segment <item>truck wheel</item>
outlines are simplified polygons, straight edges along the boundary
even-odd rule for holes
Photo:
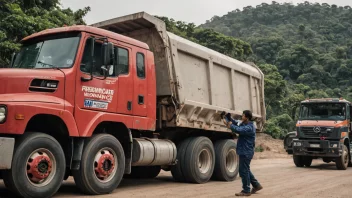
[[[28,133],[16,139],[16,142],[12,164],[12,169],[4,172],[3,176],[4,178],[4,182],[9,189],[21,197],[31,197],[36,198],[47,197],[51,197],[59,190],[65,174],[65,167],[66,165],[64,152],[60,144],[52,137],[48,135],[40,133]]]
[[[342,154],[340,157],[336,158],[336,166],[338,170],[346,170],[348,166],[349,159],[348,154],[348,149],[346,145],[343,145]]]
[[[213,144],[209,138],[205,137],[195,137],[197,138],[192,138],[187,148],[185,153],[185,157],[182,165],[183,171],[186,181],[193,183],[197,183],[200,184],[208,182],[211,177],[212,176],[215,164],[215,153],[214,149]]]
[[[304,165],[304,163],[303,156],[295,155],[293,155],[294,165],[295,163],[296,167],[303,167]]]
[[[185,159],[184,159],[186,154],[186,150],[192,138],[187,138],[177,145],[177,161],[176,165],[172,166],[171,169],[171,173],[174,179],[175,180],[179,182],[185,182],[184,170],[183,165],[182,165]]]
[[[125,178],[131,178],[146,179],[150,179],[154,178],[158,176],[161,170],[161,166],[135,166],[131,168],[131,174],[127,175],[125,175]]]
[[[304,156],[303,159],[305,168],[306,167],[310,167],[312,163],[312,159],[313,161],[312,157],[308,156]]]
[[[237,146],[234,140],[227,139],[225,140],[221,140],[216,142],[214,147],[215,149],[215,166],[213,176],[214,179],[222,181],[231,181],[235,180],[238,174],[239,168],[239,160],[238,156],[236,152],[236,146]]]
[[[97,134],[99,135],[94,135],[85,142],[83,153],[80,166],[80,170],[76,170],[72,171],[76,185],[81,189],[84,193],[93,195],[106,194],[111,192],[117,188],[121,181],[124,173],[125,167],[125,158],[124,151],[120,143],[116,138],[111,135],[107,134]]]

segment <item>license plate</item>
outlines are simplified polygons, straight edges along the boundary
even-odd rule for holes
[[[320,144],[310,144],[310,147],[315,148],[320,148]]]

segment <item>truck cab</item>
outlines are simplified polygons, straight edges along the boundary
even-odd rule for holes
[[[287,152],[293,155],[294,162],[297,167],[310,166],[313,160],[311,159],[322,158],[324,162],[335,162],[337,169],[345,170],[351,162],[350,148],[351,120],[351,103],[345,99],[331,98],[327,98],[325,99],[308,99],[301,102],[298,120],[296,124],[296,132],[287,134],[285,138],[284,145]]]
[[[132,152],[132,130],[145,130],[154,131],[156,124],[156,94],[154,57],[147,44],[134,39],[105,30],[88,26],[72,26],[45,30],[29,36],[23,39],[20,51],[13,55],[11,65],[0,70],[0,178],[3,177],[6,186],[23,197],[51,197],[58,189],[64,176],[75,175],[75,179],[82,179],[82,151],[96,153],[96,157],[92,161],[87,169],[94,170],[91,166],[98,164],[92,174],[97,179],[93,180],[98,184],[105,183],[104,187],[87,190],[90,194],[101,194],[106,193],[106,189],[115,189],[124,174],[131,173]],[[95,145],[103,144],[106,149],[90,151],[86,148],[89,142],[99,141]],[[112,182],[106,184],[106,179]],[[9,182],[14,180],[13,185]]]

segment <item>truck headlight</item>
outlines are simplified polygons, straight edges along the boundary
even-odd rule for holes
[[[6,118],[7,111],[6,107],[2,106],[0,106],[0,124],[5,122]]]
[[[294,146],[299,146],[297,147],[302,146],[302,143],[300,142],[294,142]]]
[[[338,144],[334,143],[336,144],[330,144],[330,147],[333,148],[337,148],[338,146]]]

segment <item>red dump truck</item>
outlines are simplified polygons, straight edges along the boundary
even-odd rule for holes
[[[156,177],[161,170],[170,171],[177,182],[204,183],[212,179],[227,181],[233,181],[238,173],[238,157],[236,153],[236,143],[232,134],[223,124],[220,115],[222,111],[230,112],[233,116],[241,115],[243,110],[250,109],[253,113],[257,130],[261,131],[265,122],[264,81],[263,73],[253,64],[241,62],[182,38],[166,31],[164,22],[143,12],[101,22],[90,26],[72,26],[45,30],[22,39],[22,47],[18,53],[13,55],[11,64],[8,68],[0,69],[0,174],[7,188],[22,197],[49,197],[55,194],[64,180],[73,175],[76,184],[83,193],[94,195],[110,193],[119,185],[123,177],[146,178]]]

